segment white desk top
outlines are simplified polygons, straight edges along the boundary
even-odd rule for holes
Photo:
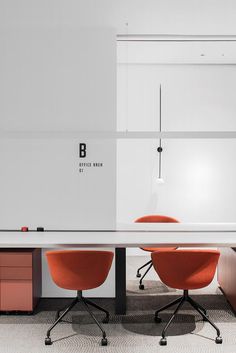
[[[107,230],[65,231],[26,232],[8,231],[0,231],[0,247],[5,248],[28,248],[32,247],[47,248],[74,247],[132,247],[164,247],[168,246],[195,247],[236,247],[236,223],[164,223],[160,224],[156,223],[148,224],[139,223],[127,225],[118,225],[116,230],[112,231]]]
[[[227,232],[232,231],[236,231],[236,223],[128,223],[130,224],[122,223],[117,223],[116,230],[132,230],[155,231],[160,231],[183,232],[187,231],[188,232],[200,232],[205,231],[209,232],[222,231]]]

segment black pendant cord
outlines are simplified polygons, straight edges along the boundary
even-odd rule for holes
[[[160,84],[159,93],[159,130],[161,133],[162,129],[162,88]],[[162,155],[161,157],[162,151],[162,142],[160,137],[159,142],[159,148],[158,146],[157,150],[159,154],[159,165],[158,178],[161,179],[162,173],[162,159],[161,161]]]
[[[161,140],[160,138],[159,145],[159,169],[158,178],[161,179],[162,171],[161,169],[162,165],[162,160],[161,162],[162,154]]]
[[[159,130],[161,133],[162,129],[162,88],[160,83],[159,96],[159,100],[160,104],[159,109]]]

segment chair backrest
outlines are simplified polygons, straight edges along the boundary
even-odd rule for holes
[[[135,220],[135,223],[179,223],[179,221],[172,217],[161,215],[145,215],[147,216],[143,216]],[[143,247],[141,247],[142,250],[151,252],[154,251],[158,251],[156,250],[163,251],[169,249],[169,250],[174,249],[176,249],[176,247],[164,248]]]
[[[210,284],[214,276],[220,254],[219,251],[213,250],[197,250],[174,250],[159,252],[154,252],[151,254],[153,265],[163,283],[173,288],[180,289],[195,289],[202,288]]]
[[[101,285],[106,279],[112,263],[114,253],[109,251],[77,250],[57,250],[55,251],[50,251],[46,252],[47,261],[49,266],[50,273],[54,282],[60,287],[73,290],[83,290],[95,288]]]
[[[176,219],[172,217],[161,215],[145,215],[147,216],[143,216],[135,220],[135,223],[178,223],[180,222]]]

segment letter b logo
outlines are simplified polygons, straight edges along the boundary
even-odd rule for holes
[[[79,146],[79,157],[81,158],[85,158],[86,156],[86,144],[84,143],[80,143]]]

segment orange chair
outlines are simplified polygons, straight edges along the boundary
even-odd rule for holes
[[[159,215],[149,215],[138,218],[135,222],[138,223],[178,223],[178,220],[175,219],[171,217]],[[152,267],[152,260],[150,260],[138,269],[137,272],[136,277],[140,278],[139,285],[139,289],[144,290],[144,286],[142,282],[144,278]],[[160,251],[169,250],[175,250],[176,248],[171,247],[173,248],[141,248],[142,250],[150,252]],[[141,277],[140,271],[142,269],[148,265],[150,265],[149,266],[143,276]]]
[[[158,315],[160,312],[178,303],[178,305],[162,332],[162,337],[160,341],[160,345],[167,345],[166,335],[166,331],[177,313],[184,303],[186,301],[190,303],[195,310],[202,316],[203,320],[207,321],[215,328],[217,335],[215,342],[218,344],[222,343],[222,339],[220,336],[220,331],[216,325],[208,318],[206,310],[189,296],[188,291],[190,289],[197,289],[205,287],[210,284],[214,276],[220,254],[218,251],[210,250],[177,250],[173,251],[155,252],[151,254],[154,268],[163,282],[170,287],[183,290],[183,296],[166,305],[155,312],[155,321],[159,323],[161,319]]]
[[[113,260],[113,253],[108,251],[66,250],[60,250],[58,251],[50,251],[46,252],[47,261],[49,266],[50,273],[54,282],[60,287],[65,289],[76,290],[77,292],[77,296],[66,310],[63,309],[63,312],[60,316],[60,309],[57,313],[56,320],[47,332],[47,336],[45,340],[45,345],[51,345],[52,343],[50,336],[50,332],[77,303],[81,302],[102,332],[102,338],[101,343],[103,346],[107,345],[106,333],[91,311],[89,305],[104,312],[107,315],[103,321],[106,324],[109,320],[109,312],[87,299],[83,297],[82,292],[84,290],[92,289],[98,287],[103,284],[107,277]]]

